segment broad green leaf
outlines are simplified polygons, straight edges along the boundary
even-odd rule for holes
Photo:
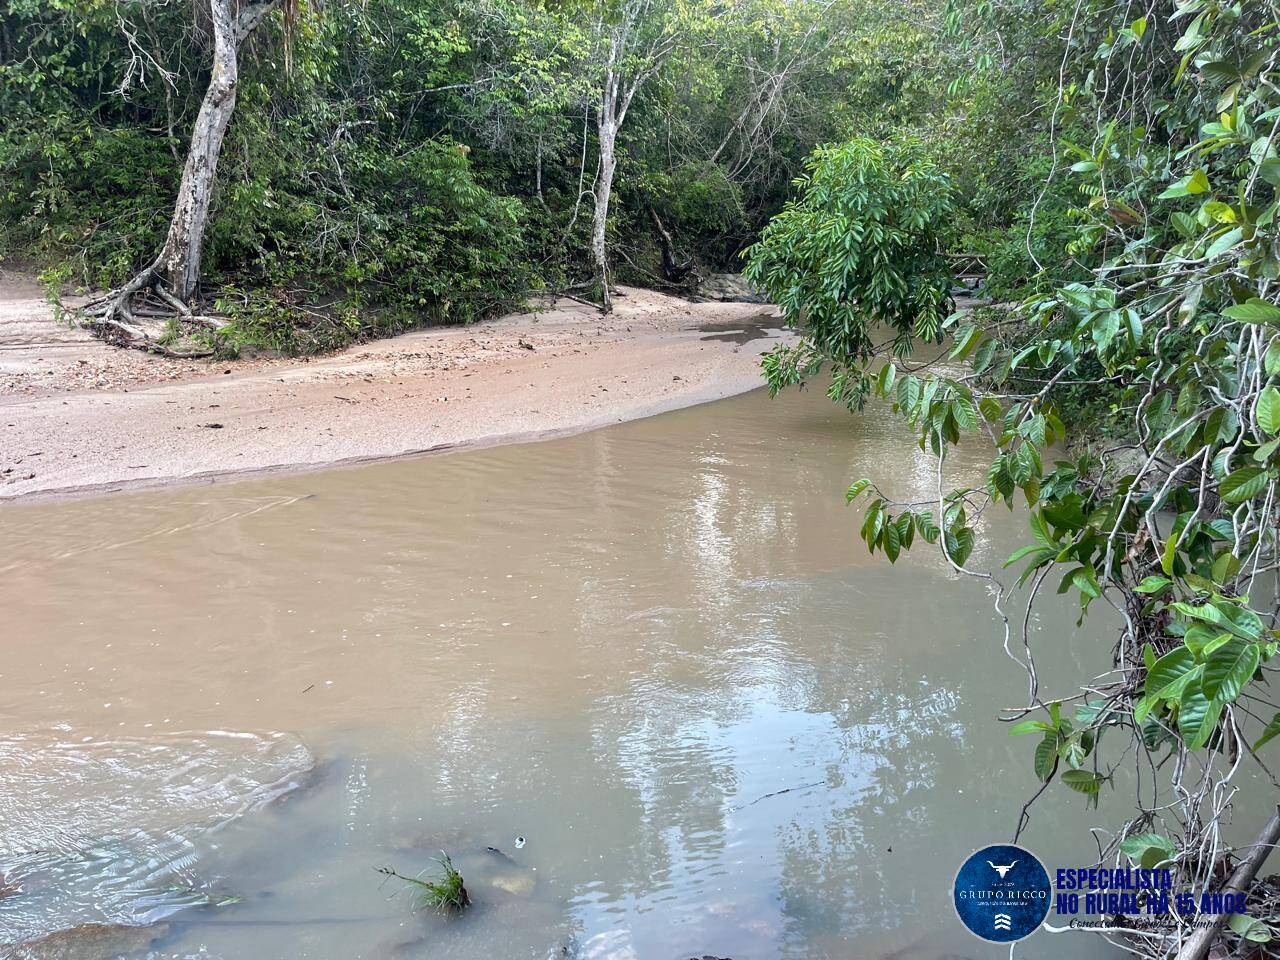
[[[1142,582],[1134,588],[1137,593],[1147,594],[1161,592],[1173,582],[1169,578],[1153,575],[1144,578]]]
[[[1062,774],[1061,781],[1072,789],[1085,794],[1095,794],[1099,791],[1102,781],[1098,775],[1090,771],[1078,770],[1069,770]]]
[[[1158,199],[1174,198],[1200,194],[1206,192],[1210,186],[1208,178],[1204,170],[1200,169],[1172,184],[1158,195]]]
[[[1224,632],[1220,629],[1204,624],[1193,624],[1187,630],[1183,638],[1185,645],[1199,661],[1204,655],[1205,647],[1224,638],[1223,642],[1231,639],[1231,634]],[[1221,645],[1220,641],[1215,647]]]
[[[1262,467],[1248,466],[1234,471],[1223,480],[1219,487],[1219,495],[1225,503],[1239,503],[1257,496],[1267,487],[1268,474]]]
[[[1145,688],[1147,696],[1155,698],[1174,698],[1187,683],[1197,668],[1195,656],[1186,646],[1179,646],[1160,657],[1148,672]]]
[[[896,562],[901,550],[901,538],[899,529],[896,523],[887,523],[884,528],[883,545],[885,553],[891,564]]]
[[[1044,733],[1052,733],[1053,729],[1049,724],[1039,720],[1026,720],[1012,726],[1009,731],[1009,736],[1019,736],[1035,732]]]
[[[968,527],[960,527],[945,534],[945,544],[948,554],[956,565],[963,567],[970,554],[975,542],[975,534],[973,529]]]
[[[1161,834],[1150,832],[1128,837],[1122,842],[1120,848],[1122,853],[1129,857],[1143,869],[1153,869],[1160,863],[1172,860],[1176,855],[1176,849],[1171,840]]]
[[[1095,572],[1091,566],[1083,566],[1071,572],[1071,583],[1083,594],[1091,599],[1095,599],[1101,596],[1101,589],[1096,578]]]
[[[1235,228],[1226,231],[1213,242],[1205,253],[1206,259],[1213,259],[1234,248],[1243,238],[1243,228]]]
[[[870,480],[865,478],[857,481],[850,486],[846,493],[846,502],[850,503],[855,499],[870,486]]]
[[[1221,701],[1213,700],[1206,696],[1198,683],[1188,684],[1179,701],[1178,722],[1178,730],[1188,747],[1193,750],[1203,747],[1215,731],[1224,706]]]
[[[1224,702],[1232,702],[1238,697],[1243,687],[1252,677],[1259,664],[1260,652],[1257,644],[1234,640],[1215,650],[1205,664],[1201,685],[1206,696]]]
[[[940,532],[931,514],[927,512],[922,511],[914,513],[914,521],[917,529],[921,535],[928,543],[932,544],[936,542],[939,536]]]
[[[1047,781],[1052,774],[1057,762],[1057,736],[1053,732],[1045,736],[1037,746],[1034,758],[1034,769],[1037,776],[1041,781]]]
[[[1266,943],[1272,939],[1268,924],[1260,919],[1247,914],[1233,913],[1228,916],[1227,925],[1244,940],[1257,943]]]
[[[1273,436],[1280,432],[1280,392],[1273,386],[1269,385],[1261,391],[1256,406],[1255,413],[1259,425],[1269,434]]]
[[[1143,726],[1152,708],[1159,699],[1149,696],[1143,696],[1134,704],[1134,721],[1139,727]]]
[[[1265,371],[1268,376],[1274,376],[1280,373],[1280,337],[1270,343],[1264,356],[1264,367]]]
[[[1222,311],[1224,315],[1232,319],[1248,323],[1261,324],[1280,325],[1280,307],[1257,298],[1251,298],[1245,302],[1228,307]]]
[[[1280,446],[1280,436],[1269,441],[1256,449],[1253,453],[1252,458],[1257,462],[1262,463],[1266,463]]]

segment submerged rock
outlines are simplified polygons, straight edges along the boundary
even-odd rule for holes
[[[0,943],[13,950],[83,949],[119,927],[118,936],[139,937],[138,931],[180,910],[217,901],[201,877],[200,867],[211,846],[210,834],[234,820],[296,788],[313,763],[310,753],[296,738],[282,734],[213,733],[104,739],[74,738],[61,731],[0,736],[0,872],[9,891],[0,910]],[[0,950],[5,957],[27,955]]]
[[[519,898],[531,898],[537,884],[537,875],[535,869],[519,864],[495,846],[480,847],[472,845],[468,847],[456,846],[448,851],[455,867],[463,877],[473,900],[492,900],[493,892]]]
[[[162,923],[145,927],[119,924],[85,923],[75,927],[54,932],[12,948],[13,952],[5,951],[4,956],[17,960],[114,960],[145,952],[154,942],[167,935],[168,927]]]
[[[498,848],[487,848],[488,860],[481,864],[475,875],[478,882],[518,897],[527,897],[533,894],[537,880],[536,873],[530,868],[518,864]]]

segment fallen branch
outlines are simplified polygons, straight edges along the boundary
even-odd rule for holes
[[[1221,892],[1226,894],[1247,892],[1265,860],[1280,839],[1280,806],[1264,827],[1252,846],[1251,853],[1240,862]],[[1196,928],[1178,953],[1176,960],[1205,960],[1228,918],[1227,914],[1221,914],[1209,926]]]

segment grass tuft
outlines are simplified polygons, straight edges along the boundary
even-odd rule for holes
[[[377,872],[400,880],[416,891],[415,910],[431,907],[441,913],[460,912],[470,905],[470,899],[461,875],[453,865],[447,853],[441,850],[441,856],[435,862],[441,866],[441,875],[435,879],[424,879],[420,873],[417,877],[404,876],[388,867],[379,868]]]

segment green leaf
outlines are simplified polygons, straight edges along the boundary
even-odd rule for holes
[[[1057,547],[1057,542],[1049,532],[1049,527],[1041,511],[1036,511],[1029,516],[1029,524],[1034,537],[1042,545],[1048,547]]]
[[[1280,712],[1277,712],[1268,724],[1261,735],[1253,744],[1253,750],[1258,750],[1261,746],[1280,735]]]
[[[1224,704],[1218,700],[1211,700],[1203,691],[1198,683],[1188,685],[1180,700],[1178,715],[1178,726],[1179,732],[1189,748],[1194,750],[1203,747],[1215,731],[1223,709]]]
[[[1273,386],[1269,385],[1261,391],[1256,406],[1255,413],[1259,425],[1269,434],[1273,436],[1280,432],[1280,392]]]
[[[1268,924],[1258,918],[1246,914],[1234,913],[1228,916],[1227,925],[1244,940],[1257,943],[1266,943],[1272,939]]]
[[[1150,832],[1127,837],[1122,843],[1120,847],[1122,853],[1129,857],[1144,869],[1153,869],[1160,863],[1172,860],[1176,855],[1176,848],[1168,838],[1158,833]]]
[[[1144,578],[1142,582],[1134,588],[1136,592],[1144,594],[1149,594],[1161,592],[1173,582],[1166,577],[1156,576],[1152,575]]]
[[[955,342],[948,359],[957,360],[963,359],[968,355],[981,339],[984,334],[976,325],[968,324],[957,332]]]
[[[885,553],[891,564],[896,562],[901,550],[901,537],[899,529],[896,523],[887,523],[884,529],[884,539],[883,544]]]
[[[947,552],[953,562],[957,565],[963,567],[973,548],[975,541],[975,534],[973,529],[968,527],[960,527],[946,533],[944,538]]]
[[[1083,566],[1074,570],[1071,574],[1071,582],[1083,594],[1092,599],[1096,599],[1101,596],[1101,589],[1096,577],[1095,572],[1091,566]]]
[[[1098,775],[1090,771],[1082,770],[1068,770],[1061,777],[1062,782],[1072,789],[1085,794],[1095,794],[1099,792],[1102,781]]]
[[[1209,189],[1210,185],[1206,172],[1201,169],[1175,182],[1158,195],[1159,199],[1175,198],[1204,193]]]
[[[896,376],[896,366],[892,363],[886,363],[879,373],[877,385],[877,391],[880,396],[888,397],[891,393]]]
[[[1052,733],[1054,728],[1043,721],[1037,720],[1025,720],[1011,727],[1009,731],[1009,736],[1019,736],[1035,732],[1044,733]]]
[[[1232,319],[1247,323],[1280,325],[1280,308],[1272,304],[1257,298],[1251,298],[1243,303],[1233,305],[1223,310],[1223,314]]]
[[[1231,634],[1204,624],[1193,624],[1187,630],[1183,638],[1186,646],[1190,649],[1198,661],[1231,639]],[[1206,649],[1212,645],[1211,649],[1206,654]]]
[[[1048,781],[1057,763],[1057,737],[1055,733],[1048,733],[1037,746],[1034,758],[1034,769],[1037,776],[1041,781]]]
[[[1179,646],[1160,657],[1148,672],[1145,687],[1146,695],[1153,698],[1175,698],[1181,690],[1189,681],[1197,668],[1195,656],[1186,646]]]
[[[1280,373],[1280,339],[1276,339],[1270,343],[1264,357],[1264,367],[1265,371],[1268,376],[1274,376]]]
[[[1234,248],[1243,238],[1243,228],[1234,228],[1223,233],[1211,244],[1205,254],[1206,259],[1212,259]]]
[[[1143,696],[1134,704],[1134,720],[1136,725],[1140,727],[1143,725],[1149,714],[1152,708],[1159,699],[1148,696]]]
[[[1259,664],[1260,652],[1258,644],[1235,640],[1214,651],[1205,665],[1201,686],[1206,696],[1224,702],[1232,702],[1238,697],[1245,684],[1251,679]]]
[[[1268,481],[1268,474],[1262,467],[1248,466],[1232,472],[1220,483],[1219,494],[1222,500],[1227,503],[1239,503],[1254,497],[1264,490]]]
[[[846,493],[846,503],[850,503],[866,490],[870,485],[870,480],[865,478],[857,481],[850,486]]]
[[[940,533],[939,529],[935,523],[931,514],[927,512],[922,511],[914,513],[914,521],[917,529],[922,537],[930,544],[936,543]]]

